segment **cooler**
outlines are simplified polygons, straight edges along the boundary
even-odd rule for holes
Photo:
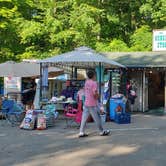
[[[115,120],[115,117],[116,113],[120,112],[125,113],[126,104],[123,102],[122,98],[111,98],[110,101],[109,110],[110,108],[110,118],[111,120]]]

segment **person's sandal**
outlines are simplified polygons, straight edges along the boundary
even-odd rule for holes
[[[100,132],[100,136],[106,136],[110,134],[110,130],[104,130],[101,134]]]
[[[79,134],[79,138],[83,137],[87,137],[89,135],[84,133],[83,134]]]

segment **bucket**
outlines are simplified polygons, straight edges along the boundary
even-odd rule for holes
[[[104,124],[106,121],[106,114],[102,114],[100,115],[102,124]]]

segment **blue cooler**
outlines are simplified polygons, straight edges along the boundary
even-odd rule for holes
[[[125,113],[126,105],[123,101],[122,98],[111,98],[110,101],[109,110],[110,108],[110,118],[111,120],[115,120],[115,116],[118,110],[116,109],[119,107],[123,108],[122,109],[121,112]]]

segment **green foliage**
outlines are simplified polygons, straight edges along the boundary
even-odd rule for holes
[[[0,50],[0,54],[1,62],[5,62],[5,61],[13,59],[16,60],[16,58],[13,53],[9,48],[1,48]]]
[[[156,28],[164,28],[162,27],[166,25],[166,1],[164,0],[158,0],[160,1],[152,0],[147,0],[147,3],[143,4],[140,9],[140,12],[144,15],[145,19],[145,20],[148,24],[150,26]]]
[[[109,50],[112,52],[128,51],[129,49],[126,43],[121,40],[117,39],[113,39],[110,44],[109,46]]]
[[[72,27],[76,32],[74,41],[77,42],[82,41],[78,44],[81,45],[88,45],[92,47],[93,47],[95,43],[100,32],[100,25],[98,21],[100,15],[102,11],[102,10],[99,9],[93,6],[88,5],[89,4],[84,4],[78,5],[80,6],[74,5],[74,10],[71,12],[70,23]]]
[[[107,0],[93,0],[89,1],[85,0],[12,0],[0,0],[0,62],[8,60],[18,60],[28,58],[44,58],[55,55],[72,50],[76,47],[84,45],[91,47],[101,52],[106,51],[151,51],[152,47],[152,29],[161,29],[165,28],[166,22],[166,0],[146,0],[135,1],[113,0],[105,1]]]
[[[110,43],[97,42],[95,47],[97,48],[95,49],[99,52],[109,52],[110,51],[109,44]]]
[[[137,29],[133,35],[131,37],[131,41],[130,39],[132,47],[131,48],[132,51],[151,51],[152,49],[152,35],[151,28],[148,26],[142,26],[141,28]]]

